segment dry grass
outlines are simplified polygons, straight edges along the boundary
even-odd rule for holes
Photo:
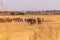
[[[5,16],[2,16],[1,14],[0,18],[18,18],[19,17],[23,19],[28,18],[26,19],[31,18],[37,19],[37,17],[42,18],[44,18],[46,20],[51,20],[51,22],[46,22],[48,21],[42,22],[43,23],[38,25],[37,22],[36,24],[32,25],[29,24],[24,21],[23,23],[21,22],[22,23],[19,22],[15,23],[17,22],[12,22],[0,23],[0,40],[60,40],[60,15],[22,15],[10,16],[12,15],[8,16],[9,15]]]

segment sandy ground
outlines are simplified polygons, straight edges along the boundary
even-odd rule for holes
[[[51,20],[51,22],[47,22],[47,21],[40,23],[42,24],[37,24],[37,23],[33,25],[31,25],[25,22],[21,23],[23,22],[7,22],[3,23],[5,22],[0,23],[0,40],[60,40],[60,15],[20,15],[16,16],[18,15],[13,16],[9,15],[11,16],[0,16],[0,18],[18,18],[19,17],[23,19],[28,18],[26,19],[31,18],[37,19],[37,17],[42,18],[44,18],[46,20]]]

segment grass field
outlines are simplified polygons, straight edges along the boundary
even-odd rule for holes
[[[0,22],[0,40],[60,40],[60,15],[17,15],[13,16],[15,15],[11,16],[13,15],[6,15],[8,16],[3,15],[5,16],[1,15],[0,18],[6,19],[4,18],[11,18],[9,19],[13,18],[11,19],[16,18],[22,18],[23,20],[23,22],[13,22],[15,21],[9,22]],[[24,21],[24,19],[28,19],[31,18],[36,19],[36,23],[31,25],[31,24],[28,23]],[[37,18],[41,18],[41,21],[43,17],[43,20],[40,25],[39,23],[38,25]]]

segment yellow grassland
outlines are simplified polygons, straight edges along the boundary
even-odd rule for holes
[[[51,22],[46,22],[48,21],[44,22],[44,21],[40,24],[39,24],[36,22],[35,24],[31,25],[24,21],[25,22],[0,22],[0,40],[60,40],[60,15],[3,15],[5,16],[1,15],[0,18],[16,18],[21,17],[19,18],[25,19],[32,18],[37,20],[38,16],[40,18],[44,18],[46,20],[51,20]]]

